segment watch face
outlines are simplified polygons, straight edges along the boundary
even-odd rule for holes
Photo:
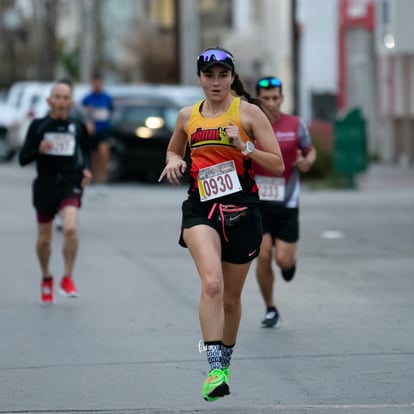
[[[244,155],[246,155],[250,153],[254,150],[254,145],[251,141],[247,141],[246,144],[246,148],[243,152]]]

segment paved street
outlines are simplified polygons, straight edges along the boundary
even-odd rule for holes
[[[36,224],[31,202],[31,182],[34,175],[33,167],[20,168],[13,162],[0,165],[1,208],[0,213],[0,413],[112,413],[329,414],[414,414],[414,170],[375,167],[359,179],[359,190],[304,190],[301,199],[301,237],[297,275],[290,284],[277,279],[277,302],[283,321],[279,329],[264,329],[259,326],[265,310],[256,284],[253,265],[243,295],[244,312],[232,365],[231,395],[211,404],[201,400],[201,387],[207,368],[206,356],[198,351],[200,335],[198,320],[199,281],[189,252],[177,245],[180,217],[180,206],[187,188],[129,183],[110,186],[106,195],[98,194],[93,187],[87,189],[80,216],[80,249],[74,276],[81,295],[78,299],[57,298],[57,304],[42,307],[38,302],[40,274],[35,252]],[[58,280],[62,275],[61,234],[56,232],[53,243],[52,270]]]

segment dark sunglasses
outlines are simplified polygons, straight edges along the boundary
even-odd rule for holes
[[[282,86],[282,82],[277,78],[273,77],[266,77],[258,80],[256,84],[256,88],[258,89],[262,88],[265,89],[277,87],[281,87]]]
[[[224,62],[228,62],[234,66],[234,59],[232,55],[222,50],[218,49],[210,49],[212,50],[207,50],[200,54],[197,58],[197,64],[200,65],[211,61]]]

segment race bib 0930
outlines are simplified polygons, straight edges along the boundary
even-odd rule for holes
[[[198,182],[200,198],[201,201],[205,201],[213,199],[237,192],[242,189],[233,160],[232,160],[201,169],[198,176]]]

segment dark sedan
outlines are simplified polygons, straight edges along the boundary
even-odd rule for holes
[[[111,137],[111,157],[109,169],[109,177],[112,182],[128,177],[135,178],[149,182],[156,182],[165,164],[166,151],[169,140],[174,129],[177,116],[180,106],[170,100],[162,98],[138,96],[130,97],[115,98],[115,107],[112,120]]]

